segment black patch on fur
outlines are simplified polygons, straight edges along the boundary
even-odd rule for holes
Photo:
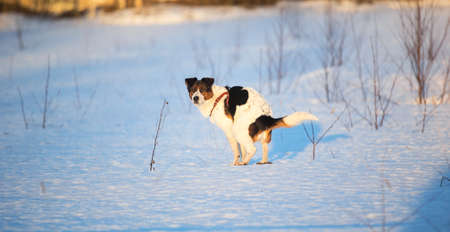
[[[249,134],[252,138],[257,135],[268,129],[272,128],[279,120],[282,120],[282,118],[274,118],[270,116],[266,115],[262,115],[256,119],[254,123],[250,124],[249,129]]]
[[[206,84],[206,85],[210,87],[212,86],[214,82],[214,78],[206,77],[205,77],[200,80]]]
[[[186,86],[188,90],[189,92],[191,88],[197,81],[197,78],[195,77],[191,78],[186,78],[185,81]]]
[[[243,89],[243,87],[239,86],[230,87],[226,86],[226,90],[227,89],[229,94],[228,99],[228,104],[225,104],[225,112],[230,115],[234,120],[234,116],[236,111],[236,106],[246,104],[248,99],[248,91]]]

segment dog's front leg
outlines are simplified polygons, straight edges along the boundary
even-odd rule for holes
[[[227,134],[226,136],[230,144],[234,157],[233,165],[238,165],[239,163],[239,158],[240,154],[237,141],[236,140],[231,134]]]
[[[246,158],[246,152],[245,148],[242,144],[238,144],[240,145],[241,159],[241,161],[244,161]]]

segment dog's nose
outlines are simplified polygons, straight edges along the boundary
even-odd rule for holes
[[[198,96],[194,96],[193,99],[195,103],[198,102],[199,98]]]

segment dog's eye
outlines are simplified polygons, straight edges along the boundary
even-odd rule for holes
[[[200,89],[200,91],[201,93],[205,92],[205,89]]]

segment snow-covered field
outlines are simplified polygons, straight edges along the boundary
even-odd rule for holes
[[[295,111],[309,111],[318,116],[322,129],[327,128],[344,108],[341,103],[329,104],[321,103],[322,94],[321,79],[323,72],[316,55],[320,24],[323,18],[324,5],[310,2],[306,4],[292,3],[269,8],[246,9],[218,7],[193,8],[161,6],[136,14],[131,10],[89,18],[50,20],[23,17],[12,14],[0,14],[0,231],[9,231],[264,231],[450,231],[450,183],[441,177],[450,175],[450,105],[444,104],[439,106],[428,122],[424,134],[420,133],[421,107],[411,103],[415,97],[404,78],[400,78],[393,99],[395,103],[382,128],[376,131],[354,113],[351,127],[347,113],[329,132],[317,147],[316,159],[312,160],[312,147],[301,127],[275,130],[269,158],[274,164],[261,166],[254,164],[261,158],[260,150],[248,166],[231,166],[232,153],[223,133],[205,119],[189,101],[183,78],[194,76],[215,76],[217,84],[250,86],[261,91],[271,105],[275,116],[281,116]],[[302,63],[290,65],[280,94],[269,94],[265,65],[260,60],[282,7],[300,14],[302,37],[298,40],[288,33],[286,45],[290,60],[300,51]],[[377,22],[380,40],[393,57],[401,56],[396,29],[398,16],[396,10],[386,5],[362,6],[343,5],[337,9],[337,17],[344,18],[354,15],[356,26],[364,39],[373,34],[373,21]],[[350,41],[341,76],[347,83],[356,83],[353,47]],[[157,123],[164,98],[168,102],[155,153],[155,171],[149,172],[149,165]],[[45,84],[49,66],[50,74],[48,93],[47,129],[41,129]],[[21,25],[25,49],[19,50],[16,30],[17,22]],[[24,112],[30,128],[25,129],[18,88],[23,96]],[[450,8],[442,6],[439,15],[448,18]]]

